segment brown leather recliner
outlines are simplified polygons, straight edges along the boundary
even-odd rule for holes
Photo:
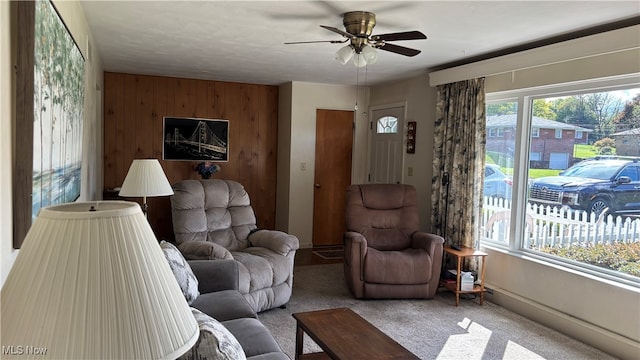
[[[366,184],[349,186],[346,195],[346,231],[344,236],[345,254],[344,271],[347,284],[354,297],[359,298],[432,298],[437,291],[441,269],[444,238],[437,235],[418,231],[419,221],[416,190],[413,186],[400,184]]]

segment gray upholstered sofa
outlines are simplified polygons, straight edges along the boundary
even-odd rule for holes
[[[256,314],[244,297],[238,290],[238,262],[232,260],[210,261],[197,260],[188,262],[199,283],[198,287],[200,294],[190,306],[197,309],[219,321],[235,338],[242,347],[247,359],[276,360],[289,359],[268,330],[258,319]],[[211,358],[205,353],[200,353],[200,358]]]
[[[216,261],[204,260],[187,261],[179,250],[171,243],[161,241],[160,246],[180,288],[187,302],[192,308],[192,312],[200,330],[199,337],[195,344],[186,353],[179,357],[180,360],[229,359],[278,360],[289,359],[269,331],[257,318],[257,314],[238,290],[239,280],[239,263],[233,260],[220,260]]]
[[[180,250],[187,260],[201,260],[230,259],[237,260],[239,267],[239,289],[254,310],[258,312],[285,305],[291,296],[295,253],[300,244],[296,237],[280,231],[257,229],[255,215],[251,206],[249,196],[242,185],[235,181],[215,179],[209,180],[184,180],[173,185],[174,194],[171,198],[173,226],[176,242]]]

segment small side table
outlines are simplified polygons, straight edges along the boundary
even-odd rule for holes
[[[439,284],[452,291],[456,294],[456,306],[459,306],[460,294],[463,293],[480,293],[480,305],[482,305],[484,300],[484,291],[485,293],[484,283],[487,253],[462,246],[460,250],[456,250],[448,246],[444,246],[444,252],[457,258],[457,263],[456,282],[452,283],[441,280]],[[463,259],[468,257],[480,257],[482,262],[480,273],[480,282],[478,285],[474,284],[473,290],[465,291],[461,291],[461,274]]]

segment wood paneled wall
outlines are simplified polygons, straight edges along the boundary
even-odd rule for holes
[[[134,158],[158,158],[171,184],[186,179],[200,179],[199,175],[193,170],[198,161],[162,161],[163,116],[221,119],[229,120],[229,162],[218,162],[222,169],[212,177],[233,180],[242,183],[250,196],[259,227],[273,229],[275,225],[277,128],[278,114],[278,87],[272,86],[153,76],[104,72],[104,185],[107,190],[121,185]],[[169,197],[147,198],[149,206],[149,220],[157,236],[164,239],[173,239]]]

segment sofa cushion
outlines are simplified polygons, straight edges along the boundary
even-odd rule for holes
[[[251,306],[240,292],[235,290],[225,290],[209,293],[202,294],[190,305],[193,307],[214,318],[219,321],[224,321],[237,318],[251,317],[256,318],[257,316],[255,312]]]
[[[199,295],[198,285],[198,281],[193,272],[190,266],[178,249],[172,244],[163,240],[160,244],[160,246],[179,285],[188,304],[190,304],[194,302]]]
[[[221,323],[209,316],[192,307],[192,312],[198,323],[200,330],[200,336],[196,343],[189,351],[179,358],[182,360],[199,360],[203,359],[222,360],[239,360],[246,359],[243,349],[238,341]]]
[[[278,357],[286,356],[269,331],[259,320],[251,318],[242,318],[223,322],[223,324],[236,338],[242,347],[247,358],[260,355],[273,354]]]

